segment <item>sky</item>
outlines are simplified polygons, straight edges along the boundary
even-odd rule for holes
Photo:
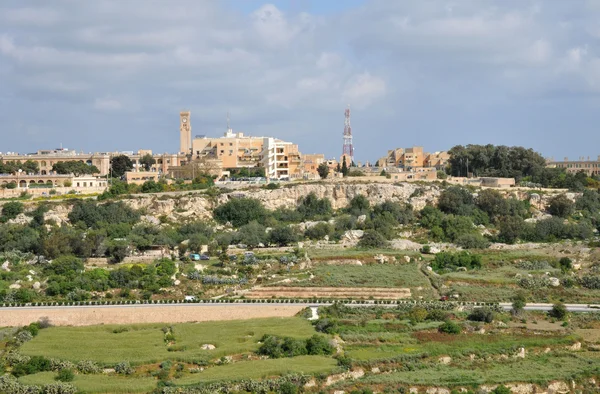
[[[350,106],[356,161],[374,161],[396,147],[423,146],[426,151],[446,150],[457,144],[496,144],[525,146],[556,159],[600,156],[600,0],[283,0],[270,2],[257,0],[1,0],[0,9],[0,152],[32,152],[61,146],[87,152],[152,150],[158,152],[177,152],[179,145],[179,111],[191,110],[192,135],[221,136],[225,130],[228,111],[234,131],[257,136],[271,136],[297,143],[302,153],[324,153],[328,158],[341,156],[345,107]]]

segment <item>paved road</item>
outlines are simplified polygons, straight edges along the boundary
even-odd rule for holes
[[[95,305],[73,306],[36,306],[14,307],[4,307],[0,308],[0,314],[5,311],[16,310],[52,310],[70,308],[149,308],[174,306],[181,307],[198,307],[202,308],[219,307],[261,306],[267,308],[271,307],[288,306],[313,307],[332,305],[329,303],[312,303],[308,302],[300,303],[276,303],[258,302],[256,303],[184,303],[162,304],[136,304],[114,305]],[[600,304],[565,304],[567,308],[570,312],[600,312]],[[525,306],[524,310],[539,311],[546,311],[551,310],[553,304],[537,303],[530,303]],[[380,306],[394,308],[396,304],[376,304],[372,302],[347,304],[354,307],[367,307]],[[505,310],[512,310],[512,303],[500,303],[499,306]]]

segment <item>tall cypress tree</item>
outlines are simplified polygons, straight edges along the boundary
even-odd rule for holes
[[[349,171],[348,172],[348,168],[346,160],[346,156],[344,156],[344,158],[342,166],[341,171],[344,177],[346,177]]]

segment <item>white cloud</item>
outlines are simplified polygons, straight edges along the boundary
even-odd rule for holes
[[[104,111],[118,111],[122,109],[123,109],[123,107],[122,103],[118,100],[111,98],[97,98],[94,103],[93,107],[97,110]]]
[[[372,75],[367,72],[357,76],[351,81],[347,85],[342,94],[343,98],[347,103],[360,109],[363,109],[367,107],[375,101],[385,96],[386,92],[386,85],[383,79]]]

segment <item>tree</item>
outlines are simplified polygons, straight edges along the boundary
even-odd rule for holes
[[[80,160],[78,161],[59,161],[53,165],[52,170],[59,174],[73,174],[77,176],[87,174],[95,174],[100,172],[98,168],[93,165],[89,165]]]
[[[341,169],[341,171],[344,177],[346,177],[347,176],[349,171],[346,161],[346,157],[344,155],[343,159],[343,163]]]
[[[347,212],[355,216],[363,215],[364,214],[368,214],[370,210],[370,203],[368,199],[363,195],[359,194],[352,198],[347,208]]]
[[[261,244],[266,243],[267,237],[264,226],[260,224],[256,221],[253,221],[245,225],[241,226],[235,235],[235,241],[239,243],[244,244],[251,248],[257,247]]]
[[[140,164],[144,167],[145,171],[150,171],[152,166],[157,163],[156,162],[156,161],[151,154],[148,153],[143,156],[139,159]]]
[[[288,226],[283,225],[273,228],[269,234],[269,239],[270,243],[276,244],[280,246],[285,246],[298,241],[298,237],[292,228]]]
[[[331,202],[327,197],[320,199],[317,197],[316,193],[312,192],[307,195],[299,199],[298,204],[297,211],[301,216],[303,220],[309,220],[328,219],[333,212]]]
[[[508,205],[507,200],[496,190],[490,189],[486,189],[479,192],[476,200],[476,204],[480,209],[488,214],[490,218],[494,219],[495,217],[507,215],[508,213]]]
[[[153,180],[148,180],[142,184],[141,191],[143,193],[159,193],[164,191],[163,184],[158,182],[156,182]]]
[[[506,216],[501,218],[500,219],[498,224],[499,232],[499,240],[508,244],[513,244],[520,238],[522,233],[525,226],[525,223],[522,218],[514,216]]]
[[[223,224],[230,222],[234,227],[239,227],[249,223],[252,221],[256,221],[259,223],[263,223],[267,216],[267,212],[261,202],[255,199],[247,198],[235,198],[219,206],[214,210],[213,215],[216,221]]]
[[[569,217],[573,212],[575,204],[564,194],[559,195],[554,197],[550,199],[548,207],[548,211],[551,215],[556,216],[563,218]]]
[[[363,248],[384,248],[387,244],[385,237],[378,232],[371,230],[365,232],[362,238],[358,242],[357,246]]]
[[[509,388],[503,385],[499,385],[493,390],[492,390],[491,394],[511,394],[512,392]]]
[[[563,320],[567,317],[568,313],[568,311],[566,307],[563,303],[558,302],[553,305],[551,310],[548,312],[550,316],[559,320]]]
[[[133,170],[133,163],[129,157],[125,155],[119,155],[112,158],[111,160],[112,176],[119,178],[124,176],[125,172]]]
[[[438,202],[438,207],[441,211],[447,213],[462,214],[466,213],[464,207],[473,205],[473,195],[466,189],[459,186],[451,186],[444,190],[440,195]]]
[[[327,164],[328,163],[322,163],[318,165],[317,171],[321,179],[326,179],[329,173],[329,168]]]
[[[525,305],[526,307],[526,296],[524,292],[519,292],[513,297],[512,302],[512,310],[513,314],[518,315],[523,312]]]
[[[24,211],[24,206],[21,202],[15,201],[11,202],[9,202],[5,203],[2,207],[2,216],[7,220],[13,219],[15,218]]]
[[[477,308],[472,311],[468,316],[468,320],[481,322],[490,323],[494,320],[494,313],[491,309],[486,307],[481,307],[483,308]]]

